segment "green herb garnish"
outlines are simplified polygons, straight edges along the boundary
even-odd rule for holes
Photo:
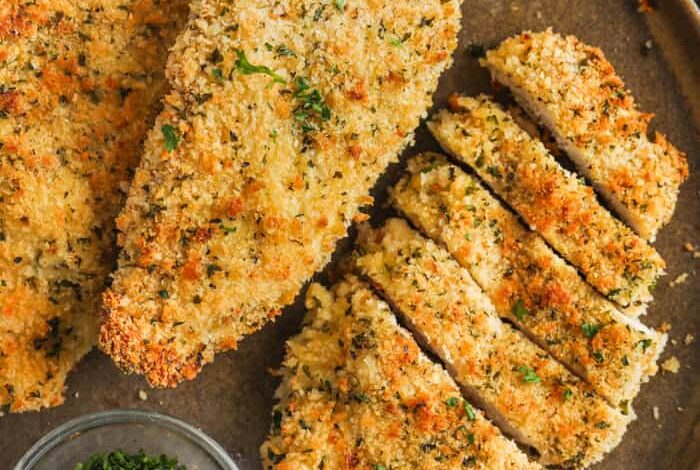
[[[476,419],[476,415],[475,411],[469,402],[465,401],[464,406],[464,410],[465,408],[466,415],[469,421],[473,421]]]
[[[517,319],[522,321],[529,313],[528,309],[526,308],[522,299],[518,299],[518,300],[513,306],[511,310],[512,313]]]
[[[587,338],[591,339],[595,337],[602,327],[602,325],[596,325],[589,323],[583,323],[581,328],[584,334]]]
[[[309,132],[317,129],[311,120],[313,117],[322,121],[329,121],[332,112],[317,89],[312,89],[306,79],[298,76],[295,80],[296,90],[292,95],[301,101],[301,103],[294,112],[294,118],[301,124],[302,132]]]
[[[186,466],[179,464],[177,459],[161,455],[155,457],[146,455],[142,450],[135,454],[129,454],[119,450],[112,452],[92,455],[86,462],[77,464],[73,470],[186,470]]]
[[[573,393],[571,389],[567,388],[565,388],[563,392],[563,399],[565,402],[569,400],[572,397]]]
[[[164,124],[161,128],[161,130],[165,143],[165,147],[168,152],[172,152],[179,145],[180,137],[178,130],[174,127],[168,124]]]
[[[527,383],[536,383],[541,382],[540,378],[532,368],[522,365],[524,366],[519,366],[516,370],[523,374],[523,380]]]
[[[637,342],[639,343],[636,344],[640,345],[641,344],[643,352],[646,352],[647,348],[651,345],[652,341],[653,340],[646,338],[648,339],[643,339]]]
[[[237,60],[235,61],[235,65],[238,72],[244,75],[250,75],[259,73],[267,75],[273,78],[273,83],[276,82],[286,84],[287,82],[284,78],[266,66],[254,65],[249,62],[243,50],[236,49]]]
[[[456,406],[458,403],[458,399],[454,397],[450,397],[445,402],[447,406],[452,407]]]

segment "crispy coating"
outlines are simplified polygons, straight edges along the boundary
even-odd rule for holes
[[[600,295],[583,280],[575,270],[550,249],[538,234],[529,230],[473,177],[438,154],[423,154],[409,160],[408,173],[392,190],[391,199],[394,206],[425,234],[446,248],[471,275],[489,297],[500,316],[514,323],[532,339],[585,380],[600,394],[625,410],[638,392],[641,384],[657,371],[656,362],[666,343],[667,337],[622,314],[614,304]]]
[[[186,0],[3,0],[0,4],[0,405],[7,404],[11,411],[24,411],[62,404],[66,375],[97,340],[100,297],[107,277],[116,260],[114,220],[124,200],[124,191],[141,152],[142,142],[153,121],[167,85],[164,74],[167,51],[187,16]]]
[[[124,371],[143,373],[154,386],[174,386],[180,381],[193,378],[217,351],[234,349],[240,339],[272,320],[291,301],[311,275],[327,263],[338,239],[344,236],[352,220],[367,217],[358,210],[373,201],[367,193],[383,170],[412,139],[412,133],[429,105],[441,72],[450,64],[460,22],[459,0],[414,2],[353,1],[345,3],[311,0],[285,2],[261,1],[195,0],[191,20],[174,47],[167,71],[173,90],[146,143],[146,151],[133,182],[125,208],[118,219],[122,250],[113,285],[105,296],[106,320],[101,330],[101,346]]]
[[[287,470],[318,469],[461,469],[466,467],[485,470],[540,469],[476,409],[462,399],[459,389],[444,369],[427,358],[407,331],[400,327],[388,306],[365,285],[351,275],[328,291],[315,283],[307,293],[308,313],[302,333],[288,341],[283,380],[276,396],[279,402],[274,408],[270,436],[260,449],[265,469]]]
[[[686,156],[669,143],[664,135],[657,133],[652,141],[648,136],[648,125],[653,115],[640,112],[635,105],[634,99],[601,50],[581,42],[574,36],[561,36],[550,29],[542,32],[524,32],[506,40],[497,48],[488,52],[482,62],[491,72],[495,80],[509,87],[520,104],[554,134],[559,144],[577,165],[580,172],[586,176],[613,207],[642,237],[653,241],[659,229],[672,218],[681,183],[689,176]]]
[[[364,227],[359,241],[361,256],[357,261],[358,267],[386,297],[412,328],[447,365],[470,398],[483,407],[494,421],[522,444],[535,447],[542,465],[558,465],[568,468],[582,468],[597,462],[620,442],[631,415],[624,416],[540,348],[499,318],[492,304],[468,273],[444,250],[409,227],[404,219],[390,219],[382,228],[374,230]]]
[[[621,305],[631,315],[640,315],[652,297],[651,292],[666,265],[656,250],[601,206],[592,189],[561,166],[540,142],[531,137],[513,121],[512,117],[488,97],[482,95],[476,98],[453,96],[450,101],[451,111],[442,110],[427,125],[445,150],[473,168],[486,183],[499,195],[564,258],[579,269],[589,283],[605,296]]]

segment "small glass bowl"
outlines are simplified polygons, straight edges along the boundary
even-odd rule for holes
[[[121,450],[131,454],[143,450],[148,455],[164,455],[177,458],[179,463],[186,466],[187,470],[239,470],[225,451],[217,442],[196,428],[178,419],[153,412],[134,410],[110,410],[82,416],[62,424],[43,437],[30,448],[16,465],[14,470],[73,470],[77,463],[84,462],[93,454]]]

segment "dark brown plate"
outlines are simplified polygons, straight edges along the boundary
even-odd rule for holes
[[[700,338],[687,347],[683,340],[688,332],[697,335],[700,318],[700,284],[696,273],[700,260],[684,250],[684,242],[700,245],[700,181],[698,165],[700,161],[700,58],[700,13],[692,0],[656,0],[657,11],[644,15],[637,12],[636,0],[464,0],[464,26],[454,67],[444,76],[435,100],[439,105],[454,91],[473,93],[489,90],[489,78],[465,49],[473,42],[491,46],[522,29],[543,29],[550,26],[563,33],[571,33],[592,44],[600,46],[629,86],[643,110],[657,113],[652,125],[668,134],[674,143],[689,154],[691,177],[683,186],[674,221],[661,232],[656,246],[667,261],[669,273],[657,288],[656,302],[643,321],[654,327],[665,321],[672,324],[671,342],[663,357],[678,356],[682,366],[680,374],[659,373],[644,389],[634,404],[639,418],[631,427],[621,445],[596,469],[698,469],[700,460]],[[275,324],[244,341],[238,351],[222,355],[193,382],[186,383],[174,390],[149,390],[141,378],[122,376],[107,358],[94,351],[70,378],[66,405],[39,413],[7,416],[0,419],[0,469],[10,469],[22,453],[39,437],[63,421],[88,412],[117,407],[146,408],[177,416],[203,429],[230,451],[243,470],[260,468],[258,449],[269,427],[273,392],[278,382],[267,370],[280,366],[284,340],[297,331],[303,310],[296,304]],[[375,192],[378,202],[373,219],[377,220],[384,214],[381,207],[386,188],[400,172],[399,166],[391,169]],[[439,150],[424,128],[418,131],[416,147],[405,152],[405,157],[421,150]],[[686,283],[670,288],[669,282],[685,271],[690,274]],[[138,399],[138,389],[148,390],[147,402]],[[653,418],[652,406],[659,407],[659,420]],[[348,252],[347,240],[339,248],[339,253]],[[652,40],[652,48],[643,47],[647,40]]]

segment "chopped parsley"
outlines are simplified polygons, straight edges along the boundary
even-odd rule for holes
[[[591,339],[595,337],[602,327],[602,325],[597,325],[589,323],[583,323],[581,328],[584,334],[587,338]]]
[[[652,340],[647,338],[639,341],[638,341],[637,345],[641,345],[642,347],[643,352],[647,352],[646,351],[651,344],[652,342]]]
[[[294,97],[300,100],[300,104],[294,112],[294,119],[300,123],[303,132],[309,132],[318,129],[311,120],[314,119],[324,121],[329,121],[332,112],[317,89],[312,89],[307,80],[301,76],[295,79],[296,90],[293,94]]]
[[[458,403],[458,399],[454,397],[450,397],[445,402],[447,406],[451,407],[455,407]]]
[[[540,378],[532,368],[522,365],[524,366],[519,366],[516,370],[523,375],[523,380],[527,383],[536,383],[541,382]]]
[[[142,450],[135,454],[130,454],[118,450],[112,452],[92,455],[86,462],[77,464],[73,470],[186,470],[186,466],[179,464],[177,459],[161,455],[153,457],[146,455]]]
[[[344,10],[345,0],[334,0],[333,3],[337,10],[342,12]]]
[[[276,49],[276,53],[280,56],[296,56],[296,54],[290,49],[286,46],[284,45],[279,45]]]
[[[467,417],[469,421],[473,421],[476,419],[476,415],[475,411],[469,402],[465,401],[464,406],[465,412]]]
[[[164,290],[160,290],[159,293],[160,298],[164,299],[168,299],[169,297],[169,293],[168,291],[163,289]]]
[[[573,393],[571,389],[567,388],[565,388],[563,392],[563,399],[565,402],[569,400],[572,397]]]
[[[361,393],[355,393],[352,397],[359,403],[368,403],[370,402],[370,398],[365,394]]]
[[[487,168],[487,172],[493,176],[497,178],[501,178],[503,176],[502,175],[499,169],[495,166],[490,166]]]
[[[179,145],[180,137],[178,130],[170,124],[165,124],[161,127],[161,131],[165,142],[165,147],[168,152],[172,152]]]
[[[284,84],[288,83],[285,79],[275,72],[266,66],[257,65],[257,66],[250,63],[247,58],[244,51],[237,49],[235,50],[237,57],[235,64],[236,70],[243,75],[247,75],[258,74],[258,73],[267,75],[273,78],[273,83],[275,82]]]
[[[511,310],[512,313],[517,319],[522,321],[530,312],[525,307],[524,303],[522,299],[518,299],[518,300],[513,306]]]
[[[607,297],[612,299],[613,298],[619,294],[621,293],[622,289],[618,288],[614,288],[616,289],[612,289],[607,293]]]

